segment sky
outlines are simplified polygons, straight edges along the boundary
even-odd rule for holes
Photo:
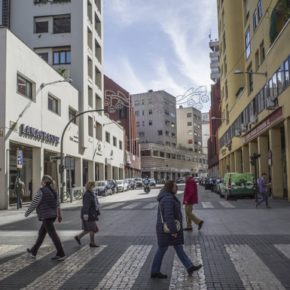
[[[210,80],[209,39],[210,33],[213,40],[217,37],[217,15],[216,0],[104,0],[104,70],[106,75],[117,83],[131,94],[146,92],[150,90],[164,90],[175,96],[187,95],[188,90],[200,87],[206,87],[208,95],[212,81]],[[208,111],[210,106],[208,102],[203,104],[202,111]]]

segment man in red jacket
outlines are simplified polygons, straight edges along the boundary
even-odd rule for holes
[[[187,227],[183,229],[186,231],[191,231],[192,229],[192,222],[194,222],[197,226],[198,224],[198,231],[202,228],[204,221],[199,219],[192,213],[193,205],[198,203],[198,198],[197,185],[192,175],[189,174],[185,176],[186,180],[185,188],[184,191],[184,195],[183,204],[185,205],[185,209],[187,226]]]

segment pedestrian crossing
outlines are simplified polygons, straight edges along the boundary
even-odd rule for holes
[[[144,202],[133,202],[131,203],[119,202],[111,204],[107,204],[101,205],[102,210],[131,210],[138,209],[138,210],[142,209],[147,210],[152,210],[157,209],[158,205],[157,201],[151,201],[144,205]],[[200,204],[196,205],[195,206],[196,209],[232,209],[237,208],[234,204],[228,201],[217,201],[213,202],[201,202]]]
[[[0,289],[8,289],[6,279],[13,275],[17,275],[17,284],[22,286],[16,289],[26,290],[39,289],[45,290],[52,289],[111,289],[144,289],[137,284],[139,276],[142,276],[143,286],[151,282],[151,289],[185,289],[202,290],[213,289],[210,284],[212,280],[219,285],[226,283],[228,289],[239,289],[282,290],[289,289],[290,284],[285,286],[286,281],[280,281],[273,268],[286,267],[290,265],[290,244],[276,243],[271,245],[278,253],[272,252],[274,264],[272,268],[252,244],[240,243],[225,243],[220,246],[228,257],[220,257],[223,270],[228,272],[232,271],[231,277],[238,275],[242,287],[237,288],[236,284],[230,284],[231,280],[225,282],[226,275],[219,277],[212,272],[208,259],[212,259],[207,253],[209,245],[196,243],[192,245],[185,245],[185,251],[194,265],[203,264],[202,268],[190,277],[175,253],[171,262],[171,266],[163,265],[162,271],[172,269],[165,273],[170,277],[163,282],[168,286],[159,288],[158,281],[150,279],[150,267],[156,248],[155,246],[138,244],[129,245],[122,250],[116,258],[112,260],[107,272],[102,277],[98,277],[97,272],[90,270],[90,286],[86,286],[83,276],[88,277],[88,265],[94,264],[96,269],[102,266],[101,255],[103,260],[105,249],[109,254],[111,245],[102,245],[96,249],[85,246],[76,249],[62,262],[52,263],[48,256],[55,250],[46,246],[40,249],[37,259],[33,259],[25,253],[22,245],[0,245]],[[21,277],[17,273],[29,268],[31,273],[39,271],[39,261],[51,263],[51,266],[30,281],[21,283]],[[78,277],[73,281],[78,281],[82,286],[75,285],[63,287],[72,277]],[[2,259],[7,251],[12,255],[8,261]],[[22,254],[15,256],[14,250],[22,248]]]

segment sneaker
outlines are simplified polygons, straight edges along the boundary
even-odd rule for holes
[[[32,253],[31,249],[27,248],[26,250],[30,257],[35,259],[36,257],[36,255]]]
[[[197,271],[203,266],[200,264],[196,266],[194,265],[187,269],[188,275],[191,276],[195,270],[196,271]]]
[[[100,247],[99,245],[93,244],[90,243],[89,245],[91,248]]]
[[[183,231],[192,231],[194,229],[190,228],[184,228]]]
[[[74,238],[79,245],[81,245],[81,242],[79,237],[77,236],[74,237]]]
[[[51,258],[51,260],[56,261],[62,261],[66,258],[65,254],[64,256],[55,256]]]
[[[200,221],[198,225],[198,230],[202,230],[201,229],[204,223],[204,221]]]
[[[167,275],[165,274],[163,274],[159,272],[160,273],[151,273],[151,278],[156,279],[154,278],[161,279],[166,279],[167,277]]]

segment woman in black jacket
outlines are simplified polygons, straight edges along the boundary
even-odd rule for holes
[[[97,247],[99,246],[95,244],[95,238],[94,240],[95,233],[99,232],[98,231],[98,227],[96,221],[98,220],[99,210],[99,205],[97,197],[94,192],[93,190],[95,186],[95,182],[93,181],[89,181],[86,185],[86,192],[84,193],[83,200],[83,206],[81,210],[82,227],[83,231],[78,235],[74,237],[78,244],[81,245],[81,238],[87,234],[90,233],[90,247]]]
[[[151,278],[158,278],[162,279],[167,278],[167,275],[161,273],[160,271],[163,257],[167,250],[169,246],[173,246],[178,256],[182,263],[186,268],[189,275],[198,270],[203,266],[201,265],[194,266],[184,251],[183,247],[184,241],[182,225],[182,219],[181,206],[180,201],[176,198],[177,188],[177,184],[173,181],[170,180],[166,182],[164,187],[161,191],[157,199],[159,203],[158,210],[156,229],[157,233],[158,245],[158,249],[155,255],[152,266],[151,271]],[[168,233],[164,231],[164,224],[165,222],[169,231]],[[177,226],[176,221],[178,221],[180,225],[179,230]]]

